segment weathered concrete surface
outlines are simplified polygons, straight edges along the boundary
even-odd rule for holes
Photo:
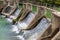
[[[18,25],[19,23],[19,27],[21,27],[23,29],[27,29],[28,26],[34,17],[35,16],[33,12],[30,12],[25,19],[24,19],[20,21],[19,21]]]
[[[52,18],[52,29],[55,29],[60,27],[60,17],[58,16],[56,16],[58,13],[55,15],[53,13]]]
[[[38,20],[41,19],[42,16],[43,18],[45,11],[43,8],[39,7],[38,8],[37,14],[36,12],[35,15],[32,17],[31,17],[32,19],[28,21],[30,22],[26,25],[29,25],[25,28],[26,27],[22,26],[22,29],[26,29],[25,30],[29,29],[33,29],[35,25],[36,25]],[[28,14],[26,20],[30,19],[28,18],[28,16],[29,18]],[[22,20],[22,22],[27,22],[23,20]],[[28,10],[26,11],[30,12]],[[23,15],[22,18],[24,17]],[[22,24],[21,21],[20,23]],[[31,16],[33,15],[29,15]],[[26,13],[26,12],[25,11],[25,13]],[[30,14],[31,13],[29,13],[29,14]],[[21,18],[20,17],[20,19],[21,19]],[[37,20],[36,21],[36,19],[37,19]],[[19,25],[20,25],[20,24],[19,23]]]
[[[17,8],[14,13],[13,13],[9,16],[6,18],[9,22],[13,22],[13,20],[17,18],[21,11],[22,10]]]
[[[13,24],[15,24],[15,23],[24,19],[25,19],[28,14],[28,12],[29,12],[31,11],[25,8],[22,8],[21,12],[20,13],[17,18],[13,20]]]
[[[52,13],[52,25],[50,31],[52,32],[47,36],[42,38],[44,39],[41,40],[51,40],[56,34],[59,30],[60,26],[60,14],[59,16],[60,13],[55,11],[53,12]]]
[[[21,11],[22,10],[17,8],[14,13],[9,16],[10,18],[15,19],[17,18]]]
[[[60,40],[60,31],[51,39],[54,40]]]
[[[2,10],[2,14],[8,16],[9,16],[14,13],[14,12],[16,9],[16,7],[7,6]]]
[[[40,19],[44,16],[45,10],[42,8],[38,7],[38,11],[36,12],[35,16],[30,23],[31,24],[29,24],[27,29],[30,29],[34,28],[34,27],[39,19]],[[37,20],[36,21],[36,19],[37,19]]]
[[[0,11],[2,11],[2,9],[7,5],[2,2],[4,1],[0,1]]]
[[[42,35],[43,32],[47,29],[50,22],[46,19],[44,18],[42,18],[40,22],[39,20],[39,22],[35,28],[31,30],[26,30],[24,36],[26,40],[37,40],[38,37]]]

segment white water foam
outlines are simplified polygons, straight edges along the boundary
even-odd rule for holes
[[[25,19],[19,22],[18,21],[18,25],[23,29],[26,29],[32,20],[35,16],[35,14],[31,12]]]

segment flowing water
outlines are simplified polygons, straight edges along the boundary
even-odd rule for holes
[[[27,27],[34,17],[36,15],[32,12],[30,13],[29,14],[24,20],[23,20],[18,23],[19,26],[23,28],[27,28]]]
[[[14,12],[15,13],[11,15],[10,18],[8,18],[6,19],[10,22],[12,22],[12,20],[17,18],[21,10],[19,9],[18,9]]]
[[[10,22],[9,22],[4,18],[0,17],[0,40],[21,40],[23,39],[19,39],[17,36],[17,33],[14,31],[13,30],[14,28]],[[15,30],[17,29],[16,27]]]
[[[50,22],[45,18],[43,18],[35,28],[31,30],[25,31],[24,38],[27,40],[29,37],[30,39],[31,40],[35,39],[36,40],[36,39],[41,33],[45,31],[45,30],[48,26]]]
[[[9,17],[15,19],[19,14],[21,10],[19,9],[17,9],[14,13],[14,14]]]

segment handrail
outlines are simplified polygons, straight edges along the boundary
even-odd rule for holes
[[[59,12],[58,11],[51,8],[50,8],[43,6],[30,3],[26,2],[28,3],[19,3],[22,4],[29,4],[33,6],[36,6],[44,8],[49,10],[53,12],[55,11]]]

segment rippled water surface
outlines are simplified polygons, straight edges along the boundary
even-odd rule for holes
[[[12,24],[9,22],[4,18],[0,17],[0,40],[20,40],[16,37],[14,36],[18,35],[14,32],[12,32]]]

